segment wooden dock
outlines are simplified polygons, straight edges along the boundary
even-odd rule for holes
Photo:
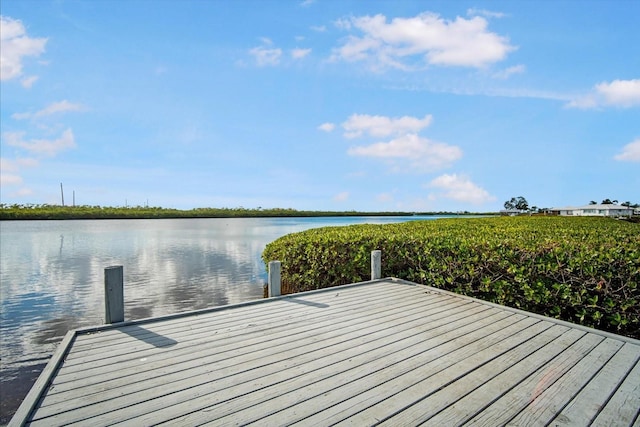
[[[396,279],[385,279],[163,317],[76,330],[69,332],[9,425],[122,425],[137,426],[163,424],[184,426],[241,424],[272,425],[428,425],[521,426],[552,425],[640,426],[640,342]]]

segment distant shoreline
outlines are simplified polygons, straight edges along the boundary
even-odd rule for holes
[[[257,209],[235,208],[198,208],[189,210],[155,207],[140,207],[65,206],[55,205],[1,205],[0,210],[0,220],[64,220],[87,219],[148,219],[241,218],[330,217],[354,217],[363,216],[367,217],[412,216],[449,216],[462,215],[466,216],[477,215],[496,215],[496,213],[490,212],[479,213],[475,212],[388,212],[330,211],[309,211],[284,208]]]

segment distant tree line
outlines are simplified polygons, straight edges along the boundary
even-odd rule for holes
[[[626,202],[620,203],[621,206],[636,208],[640,207],[640,204],[637,203],[633,204],[629,201],[624,201]],[[606,198],[600,203],[604,205],[609,204],[618,204],[618,200],[614,199],[612,200],[608,198]],[[598,203],[592,199],[589,203],[590,205],[594,205]]]
[[[428,212],[424,213],[402,212],[321,211],[299,210],[288,208],[246,208],[242,207],[234,208],[198,208],[187,210],[145,206],[104,207],[100,206],[67,206],[44,204],[0,204],[0,220],[30,220],[53,219],[143,219],[166,218],[198,218],[269,217],[339,217],[362,216],[402,216],[423,215],[455,215],[459,212]],[[470,215],[472,213],[466,212],[464,214]]]

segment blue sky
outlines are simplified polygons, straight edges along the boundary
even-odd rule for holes
[[[60,203],[60,182],[64,185],[66,202],[87,205],[149,205],[187,209],[197,207],[276,207],[319,210],[402,211],[495,211],[513,196],[522,196],[538,207],[580,205],[608,198],[640,204],[640,1],[583,1],[279,1],[2,0],[1,127],[1,203]]]

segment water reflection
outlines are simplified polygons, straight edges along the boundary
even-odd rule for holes
[[[103,289],[104,267],[123,264],[125,285],[125,319],[130,320],[262,298],[266,272],[260,257],[266,244],[283,235],[314,227],[371,222],[391,222],[406,221],[407,217],[383,218],[297,218],[229,219],[89,220],[69,221],[0,221],[0,356],[2,363],[0,370],[0,386],[3,402],[0,423],[6,422],[16,407],[7,408],[6,401],[19,402],[12,390],[25,390],[36,379],[30,366],[42,367],[66,332],[71,329],[103,323],[104,313]]]

